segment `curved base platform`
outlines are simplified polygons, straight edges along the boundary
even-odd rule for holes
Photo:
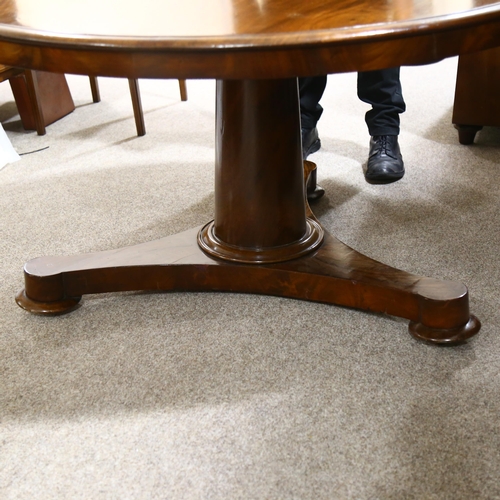
[[[393,268],[362,255],[325,232],[310,210],[305,199],[318,190],[314,162],[302,161],[298,87],[296,78],[280,80],[217,81],[216,112],[215,214],[214,223],[155,241],[121,249],[68,257],[44,257],[32,260],[25,265],[25,290],[18,295],[17,304],[34,314],[60,314],[75,309],[82,294],[144,290],[173,291],[220,291],[265,294],[333,304],[402,317],[411,320],[410,331],[416,338],[439,344],[451,344],[463,341],[479,331],[480,322],[469,314],[468,289],[461,283],[421,277]]]
[[[32,313],[53,315],[68,312],[77,307],[79,299],[83,294],[139,290],[178,291],[221,291],[266,294],[334,304],[387,314],[409,319],[411,335],[419,339],[438,344],[457,344],[476,334],[480,328],[479,320],[469,314],[468,293],[464,284],[452,281],[442,281],[410,274],[373,260],[357,252],[327,233],[320,248],[305,256],[285,262],[269,264],[242,264],[213,259],[202,252],[197,243],[200,227],[155,241],[117,250],[66,257],[41,257],[25,264],[25,290],[15,298],[21,307]]]

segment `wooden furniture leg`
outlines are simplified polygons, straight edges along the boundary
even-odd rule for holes
[[[129,79],[128,81],[132,103],[135,122],[138,136],[144,136],[146,132],[145,128],[145,124],[139,87],[138,80],[134,79]],[[97,77],[93,76],[89,76],[90,83],[93,102],[97,103],[101,101],[100,92]]]
[[[135,123],[138,136],[144,136],[146,133],[145,124],[140,93],[139,83],[137,79],[128,79],[133,108]],[[93,76],[89,76],[93,101],[95,103],[100,102],[100,95],[97,77]],[[181,101],[187,101],[187,88],[185,80],[179,80],[179,84],[181,99]]]
[[[128,79],[129,85],[132,102],[135,121],[136,125],[137,135],[139,136],[143,136],[146,134],[144,118],[143,113],[139,87],[137,79]]]
[[[181,100],[182,101],[187,101],[187,91],[186,80],[180,79],[179,81],[178,79],[180,92]]]
[[[458,130],[459,143],[463,145],[470,145],[474,143],[475,137],[478,131],[479,131],[484,127],[480,126],[468,125],[458,124],[454,124],[454,127]]]
[[[26,70],[24,74],[26,80],[26,84],[29,97],[32,104],[32,108],[35,124],[35,128],[38,135],[45,135],[46,131],[45,125],[45,121],[42,106],[40,101],[38,83],[38,76],[34,71],[30,70]]]
[[[67,115],[75,109],[73,101],[64,75],[60,74],[30,70],[26,70],[9,80],[23,126],[26,130],[36,130],[39,135],[44,135],[46,131],[46,126]]]
[[[92,97],[94,103],[97,103],[101,101],[100,94],[100,92],[98,84],[97,77],[93,76],[89,76],[90,85],[91,89]]]
[[[336,304],[410,319],[410,332],[416,338],[435,343],[448,345],[461,342],[479,332],[480,323],[469,311],[467,288],[461,283],[418,276],[385,265],[357,252],[326,232],[310,211],[306,201],[305,180],[314,168],[312,162],[305,162],[305,175],[301,153],[297,79],[270,80],[218,81],[216,111],[215,219],[204,226],[155,241],[115,250],[65,257],[41,257],[25,264],[25,288],[16,297],[17,303],[30,312],[44,314],[60,314],[76,308],[83,294],[133,290],[192,291],[223,291],[266,294]]]

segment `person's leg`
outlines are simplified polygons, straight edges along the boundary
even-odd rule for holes
[[[358,73],[358,98],[371,105],[372,109],[367,112],[365,116],[365,120],[369,130],[370,136],[387,135],[399,135],[400,127],[400,114],[404,112],[406,108],[402,93],[400,78],[400,67],[382,70]]]
[[[319,103],[325,89],[327,81],[327,76],[319,76],[315,77],[299,78],[300,114],[301,112],[301,127],[305,129],[311,129],[315,127],[321,116],[323,109]]]
[[[319,150],[321,145],[316,125],[320,118],[323,110],[319,102],[324,92],[327,81],[327,75],[315,77],[299,78],[298,82],[299,88],[301,123],[302,150],[304,161],[311,154]],[[314,201],[320,198],[324,195],[324,189],[317,185],[316,179],[317,174],[315,169],[310,175],[307,184],[307,197],[310,202]]]
[[[311,154],[319,150],[321,145],[316,126],[322,114],[323,109],[319,102],[324,92],[327,81],[327,75],[323,76],[299,78],[299,88],[302,140],[303,158],[305,159]]]
[[[358,73],[358,97],[363,101],[371,105],[372,109],[366,113],[365,120],[371,137],[370,142],[370,151],[365,176],[368,183],[383,184],[394,182],[402,178],[404,174],[404,165],[398,142],[398,137],[400,130],[400,114],[404,112],[406,108],[402,93],[400,78],[400,67],[382,70]]]

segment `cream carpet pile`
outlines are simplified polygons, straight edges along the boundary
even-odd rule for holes
[[[45,137],[22,129],[8,82],[0,85],[0,121],[21,160],[0,169],[1,210],[0,369],[0,499],[38,499],[429,499],[472,500],[500,498],[500,253],[500,129],[484,128],[473,146],[462,146],[451,123],[457,58],[432,65],[402,69],[403,90],[408,110],[403,116],[400,142],[407,171],[402,181],[386,186],[369,186],[362,175],[369,140],[363,116],[368,107],[356,98],[356,74],[332,75],[322,102],[325,111],[319,125],[323,148],[309,158],[317,164],[319,181],[328,194],[312,208],[326,229],[353,248],[385,263],[419,275],[465,282],[470,291],[471,312],[483,322],[481,333],[464,345],[444,349],[417,341],[408,334],[407,320],[338,307],[274,297],[217,293],[115,293],[85,296],[79,309],[60,317],[32,316],[15,305],[14,296],[23,286],[23,263],[40,255],[65,255],[111,249],[155,239],[205,223],[213,217],[214,81],[188,80],[188,102],[181,102],[176,81],[140,80],[147,132],[146,137],[136,137],[127,80],[100,78],[102,103],[92,104],[88,78],[67,76],[77,110],[48,127]]]

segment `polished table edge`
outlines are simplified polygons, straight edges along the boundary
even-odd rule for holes
[[[355,26],[344,29],[316,30],[300,32],[254,33],[204,37],[109,36],[55,33],[0,23],[1,62],[23,68],[78,74],[134,78],[206,78],[225,79],[286,78],[343,72],[375,70],[404,65],[427,64],[460,54],[493,48],[500,45],[500,3],[483,7],[478,7],[448,16],[439,16],[409,21],[395,21],[384,24]]]
[[[34,44],[38,46],[76,48],[113,49],[129,51],[131,48],[158,51],[167,50],[191,52],[201,50],[229,51],[264,50],[275,47],[284,49],[370,42],[377,40],[412,37],[471,27],[500,19],[500,1],[489,5],[479,6],[449,14],[444,13],[427,17],[419,17],[408,20],[403,19],[341,27],[296,31],[257,31],[250,33],[228,33],[216,35],[187,35],[183,36],[139,35],[123,35],[71,33],[64,33],[38,29],[28,26],[0,23],[0,41],[20,42],[24,44]]]

